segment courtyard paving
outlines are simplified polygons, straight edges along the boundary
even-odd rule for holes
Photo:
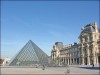
[[[11,74],[9,75],[14,74],[12,75],[17,74],[29,74],[27,75],[32,74],[58,74],[56,75],[60,74],[69,75],[73,74],[74,75],[75,74],[76,75],[80,74],[78,75],[87,75],[85,74],[92,75],[100,75],[100,68],[98,66],[93,68],[91,67],[93,66],[69,66],[69,68],[63,67],[46,67],[44,71],[40,66],[39,68],[27,67],[1,67],[1,75],[7,74],[5,75]],[[67,73],[67,69],[70,69],[70,73]]]

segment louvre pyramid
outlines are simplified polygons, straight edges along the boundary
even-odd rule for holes
[[[28,42],[20,51],[11,61],[9,64],[9,66],[33,66],[35,64],[43,65],[47,65],[48,63],[48,55],[41,50],[37,45],[30,40]]]

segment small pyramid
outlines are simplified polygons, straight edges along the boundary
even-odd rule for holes
[[[35,64],[46,65],[48,64],[48,55],[41,50],[37,45],[30,40],[28,42],[20,51],[14,58],[14,60],[13,58],[9,64],[9,66],[31,66]]]

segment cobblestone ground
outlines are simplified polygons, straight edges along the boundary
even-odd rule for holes
[[[69,68],[63,67],[46,67],[44,71],[42,68],[34,68],[30,67],[24,68],[26,67],[22,68],[16,67],[18,68],[12,67],[1,67],[1,73],[2,75],[7,74],[14,74],[12,75],[17,74],[65,74],[63,75],[67,74],[66,75],[71,74],[75,74],[78,75],[78,74],[82,75],[80,74],[84,75],[88,74],[89,75],[100,75],[99,73],[100,73],[99,71],[100,69],[99,67],[94,67],[94,68],[87,66],[89,67],[85,66],[83,67],[82,65],[81,67],[75,66],[70,66],[69,69],[70,69],[70,73],[67,73],[67,69]]]

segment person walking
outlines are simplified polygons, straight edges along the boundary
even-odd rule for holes
[[[94,69],[94,62],[92,65]]]
[[[45,67],[44,64],[42,70],[45,70]]]

